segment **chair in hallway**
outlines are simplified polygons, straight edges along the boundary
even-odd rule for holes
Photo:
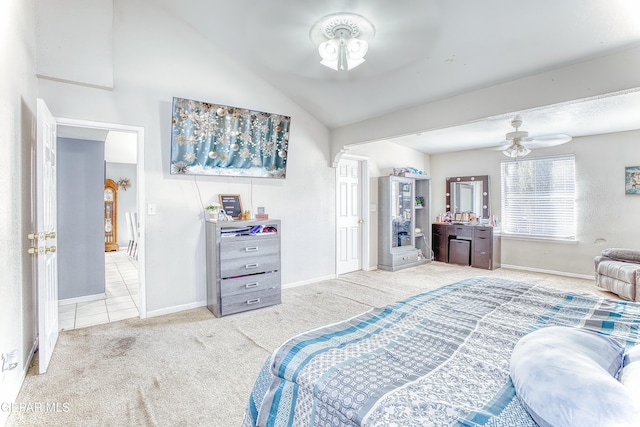
[[[125,214],[126,218],[129,235],[129,241],[127,249],[127,255],[137,258],[137,228],[136,213],[128,212]]]

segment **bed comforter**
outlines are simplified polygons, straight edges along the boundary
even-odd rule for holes
[[[255,383],[243,421],[243,426],[470,426],[536,426],[516,395],[509,376],[509,363],[512,350],[519,339],[530,332],[548,325],[583,327],[612,337],[629,347],[637,343],[640,320],[640,304],[605,299],[589,294],[579,294],[525,283],[493,278],[471,278],[413,297],[386,307],[372,310],[348,320],[304,333],[289,340],[276,350],[266,362]]]

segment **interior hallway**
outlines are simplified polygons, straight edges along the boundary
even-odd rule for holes
[[[105,252],[105,265],[106,299],[95,301],[64,305],[59,305],[59,330],[62,331],[81,328],[125,319],[139,316],[138,308],[139,292],[138,272],[136,259],[127,255],[126,250],[121,249],[115,252]]]

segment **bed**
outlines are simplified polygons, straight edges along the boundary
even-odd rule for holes
[[[348,320],[306,332],[288,340],[269,357],[258,376],[250,396],[242,426],[452,426],[537,426],[516,394],[509,372],[510,357],[515,344],[528,333],[550,325],[578,327],[611,337],[627,349],[637,344],[640,321],[640,304],[606,299],[594,295],[568,292],[526,283],[494,278],[471,278],[420,294],[382,308],[374,309]]]

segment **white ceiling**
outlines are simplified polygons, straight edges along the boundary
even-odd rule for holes
[[[286,94],[330,127],[337,127],[397,110],[582,61],[640,43],[640,3],[636,0],[455,0],[351,0],[274,0],[257,2],[253,0],[216,1],[204,0],[159,0],[176,16],[183,19],[223,50]],[[363,65],[343,75],[320,65],[317,51],[309,37],[310,28],[323,16],[342,11],[358,13],[369,19],[377,30]]]
[[[430,154],[484,148],[504,148],[509,145],[505,137],[506,133],[514,130],[510,122],[517,116],[523,121],[519,130],[527,131],[532,138],[563,134],[576,137],[602,134],[640,129],[640,89],[636,89],[590,98],[489,117],[481,120],[458,126],[390,139],[390,141]]]

